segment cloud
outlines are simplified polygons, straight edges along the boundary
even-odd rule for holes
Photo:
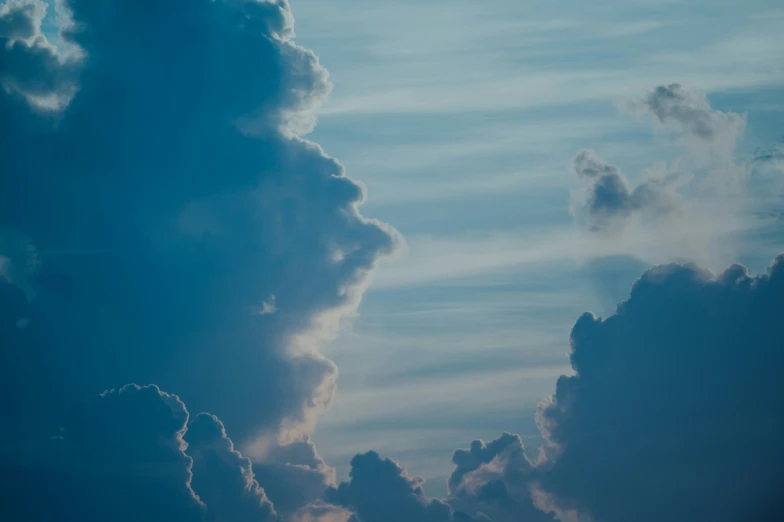
[[[478,441],[454,453],[447,502],[456,517],[468,516],[495,521],[546,520],[613,522],[617,521],[776,520],[784,506],[778,496],[784,477],[779,463],[784,457],[778,435],[784,422],[780,406],[784,391],[779,374],[782,363],[780,317],[784,304],[784,254],[780,254],[763,275],[753,276],[737,264],[716,275],[695,264],[661,265],[646,271],[634,284],[629,295],[606,320],[589,313],[581,316],[572,330],[570,358],[573,374],[559,378],[554,395],[542,403],[536,419],[546,443],[536,460],[528,459],[520,436],[508,434],[488,443]],[[435,506],[425,498],[421,480],[409,478],[401,466],[372,452],[354,457],[350,481],[327,493],[329,501],[352,508],[362,522],[393,520],[449,520],[446,510],[421,515],[423,508]],[[587,269],[601,273],[610,267],[627,266],[630,273],[641,266],[634,258],[604,259]]]
[[[208,507],[208,519],[218,522],[231,520],[264,522],[277,520],[275,510],[256,480],[253,471],[251,461],[234,448],[234,444],[227,436],[222,422],[215,416],[203,413],[198,415],[189,424],[185,439],[188,444],[188,453],[193,460],[193,478],[192,483],[200,498]]]
[[[309,439],[281,446],[274,445],[260,455],[253,454],[257,479],[275,505],[277,511],[286,515],[292,515],[298,510],[321,500],[325,490],[335,484],[335,470],[326,464],[318,453],[314,444]]]
[[[711,107],[704,94],[693,90],[688,90],[679,84],[674,83],[666,86],[662,85],[650,91],[641,99],[628,102],[626,107],[640,114],[646,113],[652,116],[661,124],[675,124],[685,136],[691,136],[707,142],[733,150],[738,139],[744,134],[747,119],[744,115],[716,110]]]
[[[605,320],[587,313],[577,321],[571,335],[571,363],[576,375],[559,379],[553,398],[542,406],[539,422],[552,448],[537,477],[557,509],[575,509],[597,521],[650,520],[774,520],[782,507],[777,493],[784,481],[784,473],[778,464],[784,456],[778,435],[784,420],[779,406],[784,393],[778,373],[781,365],[780,313],[784,306],[784,256],[777,257],[765,275],[754,277],[737,264],[716,276],[695,265],[666,265],[649,270],[633,287],[630,298]]]
[[[663,176],[656,177],[650,175],[632,189],[619,168],[606,162],[592,150],[580,150],[573,161],[573,167],[579,181],[584,188],[584,193],[574,203],[574,211],[580,221],[593,231],[619,230],[631,216],[641,216],[649,220],[672,212],[678,203],[678,196],[670,187],[672,181]]]
[[[618,233],[630,227],[630,221],[649,228],[690,218],[690,207],[705,206],[705,202],[696,203],[695,198],[705,199],[727,210],[728,199],[742,200],[745,195],[749,166],[735,159],[738,143],[744,135],[746,127],[746,115],[717,110],[711,107],[704,93],[694,90],[688,90],[677,84],[657,87],[638,99],[625,100],[618,105],[624,111],[652,117],[658,127],[671,129],[678,135],[685,154],[670,165],[658,164],[646,171],[639,182],[632,187],[618,167],[606,162],[592,150],[580,150],[573,161],[573,167],[583,190],[573,196],[573,214],[592,231]],[[640,233],[638,226],[635,233]]]
[[[534,465],[526,455],[522,440],[519,436],[506,433],[497,439],[488,443],[478,440],[473,442],[470,449],[457,450],[453,456],[454,470],[448,481],[449,489],[448,503],[456,509],[473,515],[482,514],[487,516],[495,522],[533,521],[552,521],[554,518],[535,507],[531,493],[531,485],[536,472]]]
[[[47,6],[39,0],[11,0],[0,7],[0,271],[0,403],[5,417],[0,436],[1,481],[23,476],[9,491],[19,502],[0,504],[0,519],[21,507],[34,510],[26,520],[52,520],[49,508],[73,520],[110,519],[185,520],[184,509],[219,520],[263,520],[306,511],[335,477],[306,438],[318,413],[328,406],[335,388],[336,366],[318,352],[319,343],[335,334],[340,318],[354,310],[379,259],[397,246],[397,232],[359,214],[364,188],[346,176],[341,164],[301,136],[314,126],[312,113],[332,88],[315,55],[293,43],[293,18],[286,0],[196,0],[189,2],[140,2],[129,0],[70,0],[61,4],[59,49],[40,30]],[[166,471],[150,497],[161,507],[153,514],[127,496],[136,476],[116,476],[135,462]],[[259,479],[239,449],[264,439],[270,450],[259,458]],[[76,421],[70,420],[84,401],[105,389],[121,390],[106,394]],[[195,416],[186,437],[182,404],[214,415]],[[129,382],[151,383],[177,392],[182,401],[155,388],[119,388]],[[91,469],[77,467],[75,449],[86,452]],[[64,484],[43,506],[35,497]],[[116,422],[120,434],[109,433],[95,422]],[[101,512],[103,499],[93,500],[92,490],[112,504],[111,511]],[[88,456],[87,448],[103,444],[107,453]],[[181,405],[172,419],[161,402]],[[52,452],[53,471],[40,458]]]
[[[784,158],[784,150],[782,150],[782,146],[777,145],[772,147],[764,148],[760,147],[755,150],[754,157],[754,161],[763,163],[768,162],[781,162]]]
[[[744,160],[737,147],[746,133],[746,115],[714,109],[702,92],[685,88],[678,84],[654,87],[639,98],[626,100],[618,104],[621,110],[653,119],[655,129],[676,137],[675,149],[681,153],[672,160],[657,162],[636,177],[635,183],[630,183],[620,168],[605,160],[592,150],[583,148],[576,155],[572,164],[581,188],[572,192],[572,213],[580,227],[592,232],[591,237],[603,236],[615,242],[614,255],[639,255],[632,246],[652,238],[665,238],[664,244],[656,246],[654,255],[643,256],[647,262],[688,258],[719,267],[736,258],[738,246],[730,231],[754,226],[750,210],[760,205],[764,194],[750,181],[754,161]],[[688,230],[700,237],[698,242],[684,247],[681,235]]]
[[[474,519],[462,513],[455,513],[449,505],[439,500],[431,500],[426,498],[422,485],[422,479],[409,477],[405,470],[392,460],[381,458],[375,451],[353,457],[351,462],[350,481],[341,483],[338,487],[327,490],[326,499],[331,503],[348,508],[355,512],[360,522],[396,522],[402,520],[413,522],[469,522],[473,520],[487,520],[486,516]]]
[[[191,459],[185,452],[187,446],[183,439],[189,414],[178,397],[164,393],[154,386],[144,387],[130,385],[118,390],[114,390],[92,397],[74,409],[57,436],[44,445],[15,454],[4,453],[0,462],[0,476],[4,485],[2,511],[9,520],[52,520],[59,519],[92,521],[109,520],[123,521],[156,520],[200,521],[206,508],[191,486]]]
[[[39,24],[45,15],[46,5],[43,1],[32,2],[23,0],[6,0],[8,1],[0,6],[0,38],[7,39],[8,41],[27,40],[39,34]]]
[[[324,503],[320,498],[309,500],[282,518],[257,481],[252,462],[237,450],[217,416],[201,413],[191,420],[184,404],[177,396],[168,394],[153,386],[128,385],[119,390],[111,390],[90,398],[72,410],[66,424],[34,460],[31,455],[4,455],[0,462],[0,476],[7,487],[2,497],[4,513],[32,520],[50,520],[58,517],[67,519],[133,521],[141,520],[247,522],[273,522],[284,520],[295,522],[347,522],[351,514],[342,508]],[[45,499],[34,499],[35,494],[47,495]]]
[[[317,352],[314,339],[331,334],[340,315],[354,308],[379,257],[395,248],[396,234],[385,225],[363,218],[356,208],[364,197],[362,187],[347,177],[339,163],[295,132],[330,90],[327,74],[314,55],[291,42],[292,19],[287,2],[256,0],[149,4],[126,1],[71,0],[68,5],[73,22],[61,37],[82,49],[84,59],[64,61],[42,35],[34,44],[3,40],[0,79],[6,88],[0,97],[0,169],[0,223],[30,237],[41,259],[33,278],[36,293],[23,350],[5,350],[2,356],[9,383],[28,378],[15,370],[23,365],[35,370],[42,385],[63,398],[62,404],[42,403],[55,430],[64,405],[85,395],[131,382],[153,382],[176,391],[198,411],[213,411],[240,442],[271,431],[292,442],[302,436],[331,398],[336,367]],[[72,89],[76,94],[63,110],[42,112],[29,97],[47,98]],[[275,314],[252,314],[249,310],[269,311],[273,295]],[[26,20],[40,29],[40,11]],[[77,256],[55,255],[65,251],[91,252]]]
[[[755,166],[764,170],[770,170],[780,172],[784,171],[784,145],[777,144],[767,147],[759,147],[754,151],[753,160]]]
[[[297,511],[291,518],[291,522],[357,522],[356,517],[350,512],[342,508],[322,502],[313,504],[305,507]]]
[[[0,475],[4,489],[0,497],[3,502],[3,513],[12,520],[49,520],[58,519],[96,521],[110,520],[136,522],[140,520],[165,521],[275,522],[282,520],[255,479],[253,464],[237,450],[218,417],[201,413],[191,420],[184,404],[177,396],[168,394],[153,386],[128,385],[119,390],[111,390],[90,398],[74,409],[57,437],[52,438],[46,447],[36,447],[36,454],[3,455],[0,461]],[[335,506],[315,502],[300,509],[286,520],[316,522],[347,522],[338,516],[347,512]]]

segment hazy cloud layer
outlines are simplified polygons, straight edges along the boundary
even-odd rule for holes
[[[744,115],[713,109],[703,93],[686,89],[678,83],[658,86],[640,99],[629,101],[626,107],[639,113],[648,113],[663,125],[675,124],[686,137],[691,136],[730,151],[734,150],[738,139],[743,135],[746,125],[746,119]]]
[[[652,118],[656,128],[674,133],[678,138],[684,154],[670,164],[660,163],[652,166],[640,175],[636,184],[630,183],[618,167],[604,160],[592,149],[579,150],[572,164],[582,189],[573,194],[572,210],[577,220],[591,231],[617,235],[623,233],[646,234],[659,227],[690,226],[704,221],[709,222],[720,214],[739,215],[744,209],[750,165],[736,158],[738,144],[746,130],[746,115],[713,109],[702,92],[686,89],[678,84],[657,87],[638,99],[627,100],[619,104],[621,110]],[[714,230],[705,232],[719,233],[727,224],[720,224]]]

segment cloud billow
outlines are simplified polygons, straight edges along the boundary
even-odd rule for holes
[[[535,506],[532,489],[537,473],[534,463],[528,458],[522,439],[516,435],[506,433],[497,439],[488,443],[480,440],[474,441],[468,449],[459,449],[452,455],[455,468],[448,481],[449,490],[448,503],[455,508],[470,514],[483,514],[495,522],[552,522],[555,517],[540,510]]]
[[[219,422],[241,445],[262,436],[269,451],[285,454],[286,444],[304,445],[315,414],[328,405],[334,388],[335,366],[317,351],[317,340],[332,334],[341,314],[354,308],[378,259],[395,248],[398,235],[389,227],[361,216],[357,208],[365,193],[321,147],[299,136],[313,128],[312,112],[331,90],[327,75],[314,55],[293,43],[292,15],[286,0],[211,0],[143,2],[132,0],[69,0],[61,40],[79,51],[67,53],[53,46],[40,31],[46,6],[41,0],[13,0],[0,9],[0,256],[0,270],[0,400],[4,415],[0,475],[23,469],[68,425],[69,414],[96,394],[131,382],[152,383],[176,393],[195,411],[208,411],[218,417],[195,417],[194,431]],[[248,464],[221,438],[193,458],[194,484],[204,488],[203,504],[210,501],[211,474],[235,473],[237,485],[248,477]],[[30,261],[6,240],[9,233],[28,237],[37,257],[34,269],[27,270]],[[236,497],[237,509],[275,512],[266,496],[259,506],[252,489]],[[321,492],[290,498],[277,491],[285,510],[293,513]],[[322,461],[311,468],[311,482],[325,487],[334,478]],[[257,456],[274,460],[278,478],[302,468],[287,466],[286,457]],[[69,489],[75,497],[88,494],[88,484],[71,479]],[[97,467],[92,477],[111,484],[114,474]],[[115,414],[108,405],[96,412],[97,421]],[[221,521],[239,514],[222,505]]]
[[[402,520],[413,522],[485,522],[489,520],[485,515],[475,519],[461,512],[455,512],[448,503],[435,499],[428,499],[425,495],[421,479],[409,476],[404,468],[391,459],[382,459],[375,451],[354,456],[351,462],[350,480],[328,490],[325,499],[334,504],[346,507],[355,513],[359,522],[396,522]]]
[[[769,520],[782,507],[777,492],[784,483],[784,473],[778,464],[784,456],[778,436],[784,420],[780,406],[784,393],[779,376],[782,359],[781,313],[784,308],[784,256],[777,257],[766,274],[753,278],[740,266],[733,266],[717,276],[694,265],[667,265],[649,270],[633,287],[630,298],[605,320],[588,314],[579,319],[572,332],[572,365],[576,375],[560,378],[553,399],[540,412],[540,423],[556,453],[548,469],[542,473],[542,486],[560,498],[561,505],[582,509],[598,520],[610,522],[625,520]]]

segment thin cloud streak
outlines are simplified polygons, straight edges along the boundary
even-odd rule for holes
[[[536,233],[514,230],[490,234],[448,238],[423,236],[407,238],[407,252],[398,260],[382,263],[374,279],[374,288],[411,286],[471,276],[511,267],[533,266],[561,261],[575,261],[613,255],[632,255],[653,263],[670,261],[675,258],[690,258],[711,267],[720,265],[733,257],[736,248],[731,244],[722,242],[720,237],[704,235],[706,230],[723,230],[723,237],[755,229],[759,223],[739,223],[728,215],[726,223],[720,225],[708,218],[694,222],[685,222],[680,228],[651,230],[643,235],[634,230],[619,237],[589,237],[570,226],[552,229]]]

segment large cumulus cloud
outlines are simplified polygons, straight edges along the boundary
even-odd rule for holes
[[[331,90],[327,75],[314,55],[293,43],[292,15],[286,0],[69,0],[62,4],[63,31],[59,38],[72,52],[56,48],[40,30],[47,6],[40,0],[9,0],[0,9],[0,399],[5,421],[0,438],[0,457],[14,469],[26,469],[60,432],[85,398],[130,382],[153,383],[177,393],[193,410],[214,413],[222,420],[197,416],[192,433],[194,482],[227,521],[237,513],[274,512],[258,483],[223,431],[243,445],[263,437],[268,451],[260,457],[271,484],[295,473],[308,476],[311,484],[296,500],[276,492],[288,512],[298,511],[333,481],[332,474],[304,438],[316,413],[330,401],[336,368],[317,351],[317,340],[331,334],[341,314],[355,307],[378,258],[395,247],[395,231],[358,213],[364,189],[346,176],[341,165],[316,145],[299,137],[313,126],[311,112]],[[231,474],[247,490],[236,498],[217,490],[216,476]],[[316,507],[297,516],[316,516]]]
[[[733,266],[716,276],[694,265],[664,265],[648,271],[633,287],[630,298],[605,320],[588,314],[580,318],[572,332],[572,364],[576,375],[559,379],[556,393],[540,412],[541,425],[554,451],[540,476],[543,488],[554,496],[558,507],[575,509],[600,521],[775,520],[783,507],[778,493],[784,484],[780,435],[784,422],[781,405],[784,394],[780,373],[783,361],[781,323],[784,316],[784,256],[777,257],[767,274],[752,278],[741,266]]]
[[[29,325],[21,336],[25,350],[3,349],[4,382],[14,387],[19,365],[35,365],[41,386],[48,386],[64,404],[40,404],[55,411],[76,397],[135,381],[152,382],[176,391],[193,407],[218,413],[232,432],[242,440],[265,428],[295,427],[329,399],[334,366],[315,352],[307,336],[333,323],[335,314],[357,302],[366,275],[381,254],[393,248],[393,234],[380,224],[361,218],[356,208],[363,196],[361,187],[344,175],[341,165],[315,145],[295,136],[305,115],[329,90],[328,78],[313,54],[291,43],[291,17],[286,2],[254,0],[158,2],[70,0],[72,23],[63,36],[83,49],[83,59],[63,60],[42,36],[32,42],[3,37],[0,161],[0,224],[29,236],[39,255]],[[44,110],[28,97],[58,96],[70,84],[78,94],[61,110]],[[41,2],[13,2],[2,17],[19,16],[21,7]],[[45,57],[46,66],[33,62],[18,65],[10,56]],[[275,313],[261,313],[272,299]],[[55,429],[59,411],[51,412]],[[39,26],[40,17],[27,20]]]
[[[783,451],[780,436],[784,427],[784,384],[780,375],[784,359],[784,342],[780,328],[784,317],[784,253],[759,277],[736,264],[717,275],[694,264],[660,265],[645,272],[634,285],[628,298],[605,320],[589,313],[579,318],[571,333],[573,375],[560,377],[554,395],[542,403],[537,420],[546,442],[534,460],[527,456],[520,436],[505,434],[491,442],[476,441],[454,454],[447,501],[455,515],[510,522],[554,520],[605,522],[671,522],[756,520],[764,522],[779,520],[784,506],[779,493],[784,485]],[[427,504],[419,482],[407,477],[400,466],[371,452],[354,458],[351,482],[342,484],[329,498],[354,509],[361,521],[392,520],[406,505],[419,514]],[[405,520],[442,520],[447,511],[423,515],[405,514]]]

